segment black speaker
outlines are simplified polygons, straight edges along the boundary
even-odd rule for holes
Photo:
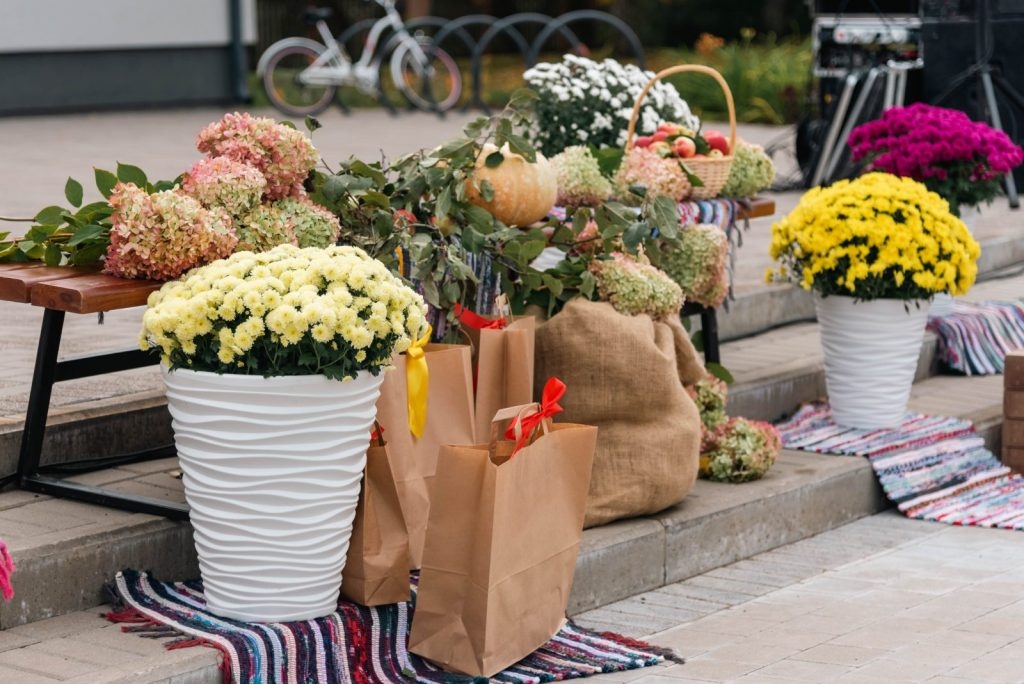
[[[924,65],[920,91],[914,94],[914,99],[963,111],[973,119],[988,121],[980,77],[976,73],[954,87],[953,82],[976,63],[977,24],[974,19],[934,20],[925,19],[923,27],[923,41]],[[987,61],[997,82],[1001,77],[1009,88],[1024,95],[1024,71],[1019,66],[1024,55],[1024,12],[1019,17],[1001,13],[998,21],[989,21],[991,55]],[[1024,108],[997,85],[995,91],[1002,127],[1014,142],[1020,145],[1024,142]],[[1021,0],[997,2],[999,12],[1007,12],[1011,6],[1024,5]],[[1018,187],[1022,187],[1024,172],[1020,167],[1015,173]]]

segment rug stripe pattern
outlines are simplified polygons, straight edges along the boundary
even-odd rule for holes
[[[835,424],[827,405],[818,403],[804,406],[792,418],[777,425],[784,447],[826,454],[864,456],[868,458],[888,498],[908,517],[951,524],[1024,530],[1024,477],[1011,471],[988,450],[970,422],[962,419],[907,413],[898,428],[869,430],[842,427]]]
[[[218,617],[207,612],[200,581],[161,583],[142,571],[126,570],[118,573],[111,588],[119,608],[106,615],[110,621],[129,623],[123,629],[149,636],[177,636],[167,647],[204,645],[214,647],[223,654],[224,681],[236,684],[402,684],[419,682],[423,684],[484,682],[528,684],[577,678],[608,672],[619,672],[658,664],[668,659],[679,660],[671,651],[615,634],[591,632],[569,622],[548,643],[523,660],[488,680],[444,672],[406,650],[415,601],[415,582],[412,602],[369,608],[342,601],[333,615],[313,620],[282,623],[246,623]]]
[[[928,329],[935,332],[939,341],[939,358],[951,368],[968,375],[1002,374],[1006,352],[1024,347],[1024,303],[1014,302],[984,301],[976,303],[954,300],[952,312],[947,315],[929,318]]]

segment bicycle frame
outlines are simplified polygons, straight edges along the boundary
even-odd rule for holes
[[[412,51],[418,61],[422,64],[426,62],[426,56],[417,40],[408,33],[393,0],[375,0],[385,11],[385,16],[376,21],[370,28],[359,59],[353,63],[344,46],[335,39],[325,21],[317,21],[317,29],[327,49],[314,63],[300,73],[296,79],[307,85],[353,85],[372,92],[379,91],[379,69],[384,56],[376,54],[382,35],[389,29],[397,35],[401,45]]]

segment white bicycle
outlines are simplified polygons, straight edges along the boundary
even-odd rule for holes
[[[395,35],[387,44],[397,44],[389,59],[390,77],[397,88],[412,105],[426,111],[443,112],[455,105],[462,93],[461,73],[454,59],[440,48],[433,47],[429,37],[410,35],[395,7],[395,0],[373,0],[385,10],[385,15],[371,26],[358,61],[353,62],[343,45],[338,43],[325,22],[334,10],[327,8],[311,8],[304,11],[303,20],[317,29],[324,43],[303,37],[285,38],[271,45],[259,59],[257,71],[270,102],[284,113],[295,116],[316,115],[330,106],[339,87],[352,87],[377,98],[384,98],[380,74],[386,55],[378,53],[382,35],[390,29]]]

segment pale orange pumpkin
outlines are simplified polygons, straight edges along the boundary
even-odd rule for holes
[[[545,218],[555,204],[557,193],[557,178],[555,170],[544,156],[537,152],[535,163],[530,163],[520,155],[510,151],[507,144],[500,149],[489,143],[484,146],[477,159],[474,171],[467,182],[467,200],[487,210],[499,220],[509,226],[527,226]],[[493,200],[485,201],[480,193],[480,184],[485,180],[489,181],[493,189]],[[487,167],[485,161],[489,155],[499,150],[505,159],[495,167]]]

